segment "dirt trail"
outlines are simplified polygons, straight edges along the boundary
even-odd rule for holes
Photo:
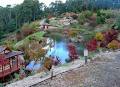
[[[102,58],[98,58],[91,63],[88,63],[90,64],[84,66],[67,72],[59,75],[53,78],[53,80],[49,79],[40,83],[39,83],[35,85],[30,87],[120,87],[120,54],[115,54],[113,58],[112,57],[110,58],[111,57],[108,58],[103,56]]]

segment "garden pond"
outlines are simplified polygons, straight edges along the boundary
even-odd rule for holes
[[[68,41],[64,40],[66,39],[63,40],[64,39],[57,41],[52,40],[52,47],[45,48],[48,50],[46,55],[47,57],[51,56],[51,58],[59,58],[61,64],[65,64],[66,63],[66,59],[69,59],[69,54],[68,45]],[[26,69],[33,70],[37,70],[42,66],[41,63],[42,62],[39,62],[35,63],[35,61],[31,61],[27,66]],[[79,55],[83,55],[83,52],[84,48],[83,44],[79,43],[74,43],[77,51],[78,56]],[[50,42],[50,39],[47,40],[49,40],[48,42],[50,45],[51,40]]]

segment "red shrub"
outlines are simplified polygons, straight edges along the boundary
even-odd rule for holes
[[[97,40],[95,39],[90,40],[87,44],[87,48],[89,51],[93,51],[97,49]]]
[[[105,37],[105,39],[107,42],[108,43],[112,41],[113,40],[117,39],[118,33],[118,32],[119,31],[115,30],[112,29],[108,31],[103,33]]]
[[[104,41],[100,42],[100,47],[106,47],[108,43],[107,41]]]
[[[76,49],[77,48],[73,45],[75,44],[69,43],[68,46],[69,54],[69,58],[70,56],[71,60],[77,59],[78,57]]]

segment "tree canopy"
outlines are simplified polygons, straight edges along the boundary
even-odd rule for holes
[[[63,13],[68,12],[73,12],[78,13],[82,11],[83,10],[87,9],[91,10],[96,9],[103,9],[116,8],[120,8],[120,5],[117,4],[120,4],[120,3],[116,1],[118,0],[66,0],[66,1],[64,4],[62,1],[58,0],[54,1],[56,2],[51,2],[51,3],[48,7],[43,3],[39,3],[39,1],[37,0],[24,0],[24,2],[22,4],[14,6],[14,7],[10,5],[8,5],[5,7],[0,7],[0,38],[2,38],[7,34],[11,32],[18,31],[24,23],[29,23],[33,21],[38,20],[45,17],[48,17],[49,15],[58,16]]]

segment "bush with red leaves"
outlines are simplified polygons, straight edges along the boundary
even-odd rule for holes
[[[95,39],[93,39],[89,41],[86,45],[87,45],[87,49],[90,51],[95,51],[97,48],[97,40]]]
[[[78,54],[77,53],[76,48],[73,43],[69,43],[68,46],[69,54],[69,58],[70,56],[71,60],[77,59],[78,58]]]
[[[116,40],[118,35],[118,31],[116,30],[111,29],[111,30],[108,31],[103,33],[105,38],[105,42],[106,40],[108,44],[110,42],[113,40]]]

